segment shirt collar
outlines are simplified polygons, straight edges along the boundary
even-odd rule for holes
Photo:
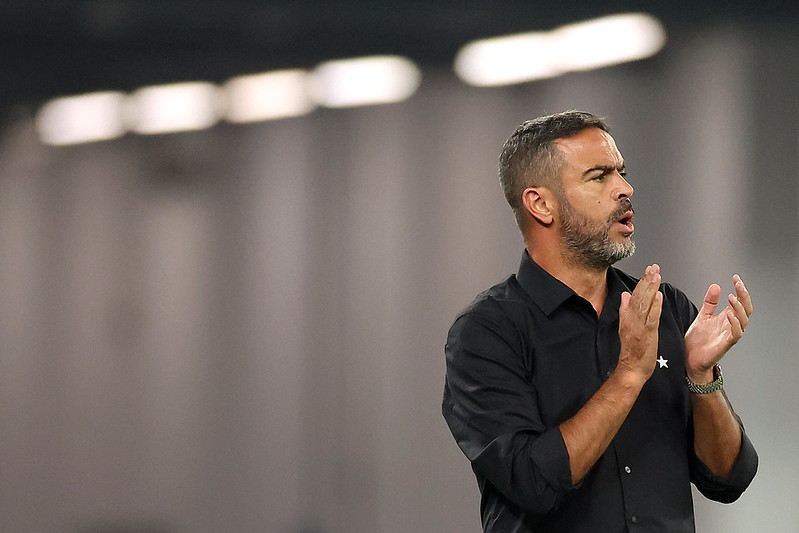
[[[517,275],[517,279],[520,285],[545,314],[549,315],[569,298],[577,295],[572,289],[554,277],[533,261],[525,249],[523,254]],[[608,302],[619,302],[620,293],[626,290],[632,291],[632,287],[626,287],[615,268],[611,267],[608,270]]]
[[[546,315],[550,314],[565,301],[575,294],[573,290],[555,278],[531,259],[525,248],[517,275],[518,282],[525,291]]]

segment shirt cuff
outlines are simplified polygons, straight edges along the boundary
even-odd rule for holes
[[[713,475],[709,469],[697,458],[693,457],[696,471],[699,475],[693,479],[694,483],[699,491],[710,500],[722,503],[731,503],[738,499],[751,483],[757,471],[758,465],[758,454],[742,427],[741,440],[741,446],[738,456],[731,472],[730,477],[726,479]]]
[[[567,491],[574,488],[568,451],[560,430],[556,428],[540,435],[533,444],[534,451],[533,456],[538,458],[538,465],[542,475],[551,487],[557,491]]]

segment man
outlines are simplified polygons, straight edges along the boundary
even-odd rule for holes
[[[727,399],[718,362],[741,337],[753,309],[749,294],[739,276],[732,277],[735,291],[722,311],[715,315],[721,287],[711,284],[699,311],[681,291],[662,281],[658,264],[647,267],[639,281],[610,265],[634,252],[632,186],[626,181],[624,161],[603,120],[586,112],[571,111],[523,122],[506,142],[500,159],[500,181],[527,245],[517,274],[479,295],[456,319],[448,334],[443,414],[456,440],[472,464],[481,493],[481,513],[484,532],[693,532],[694,524],[691,484],[713,501],[732,502],[748,487],[757,470],[757,455]]]

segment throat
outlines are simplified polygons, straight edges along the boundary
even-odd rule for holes
[[[566,279],[561,280],[575,292],[579,296],[589,302],[594,309],[598,316],[600,316],[607,298],[607,269],[600,272],[582,270],[580,273],[574,272]]]
[[[600,317],[603,309],[606,298],[606,293],[599,298],[596,298],[592,300],[589,300],[596,313],[597,317]]]

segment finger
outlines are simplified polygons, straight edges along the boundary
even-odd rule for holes
[[[705,315],[709,317],[713,316],[718,305],[721,292],[720,286],[716,284],[709,285],[709,287],[704,298],[702,307],[699,312],[700,315]]]
[[[639,293],[644,290],[644,289],[649,282],[650,276],[651,278],[652,267],[648,266],[645,270],[643,276],[641,277],[633,291],[633,295],[637,292]]]
[[[644,276],[640,279],[633,292],[630,302],[630,306],[645,315],[649,313],[655,295],[658,291],[661,279],[658,265],[650,265],[645,271]]]
[[[633,307],[637,308],[638,304],[642,298],[642,294],[644,293],[647,286],[649,282],[648,280],[650,273],[650,267],[647,267],[642,278],[638,282],[627,300],[629,307]]]
[[[730,306],[730,312],[739,320],[742,329],[745,329],[748,324],[748,315],[745,310],[744,306],[738,297],[732,294],[728,295],[728,299]]]
[[[659,290],[655,295],[650,311],[647,317],[647,326],[652,329],[658,328],[662,309],[663,295]]]
[[[727,315],[728,322],[730,323],[732,340],[733,344],[737,343],[737,341],[741,339],[743,334],[743,328],[738,318],[730,311]]]
[[[743,306],[746,313],[747,317],[751,315],[753,311],[753,306],[750,293],[748,291],[739,275],[736,274],[733,278],[734,285],[737,296]]]

